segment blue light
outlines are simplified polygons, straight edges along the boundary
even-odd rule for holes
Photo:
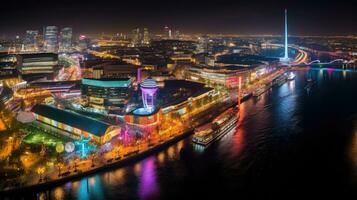
[[[130,79],[124,80],[104,80],[86,79],[82,79],[82,84],[87,85],[99,87],[104,87],[108,88],[112,87],[116,88],[121,87],[127,87],[131,84],[131,80]]]
[[[75,145],[77,146],[77,152],[80,156],[81,159],[84,159],[88,157],[88,154],[96,149],[96,146],[94,145],[89,144],[89,142],[91,139],[91,137],[86,138],[83,136],[82,135],[78,141],[75,141]]]
[[[143,116],[152,114],[154,112],[145,108],[139,108],[135,110],[134,109],[133,114],[140,116]]]

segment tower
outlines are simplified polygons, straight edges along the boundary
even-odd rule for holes
[[[288,60],[289,59],[288,54],[288,24],[287,19],[288,21],[287,16],[287,9],[285,9],[285,43],[284,60]]]
[[[142,82],[140,87],[142,94],[142,98],[143,104],[145,111],[146,111],[150,113],[154,111],[155,105],[155,95],[158,89],[157,86],[156,81],[152,79],[147,79]]]
[[[58,28],[55,26],[46,26],[44,29],[44,50],[47,52],[57,52],[58,50]]]
[[[150,44],[150,39],[149,30],[146,28],[144,28],[143,35],[143,44],[147,45]]]
[[[66,27],[62,29],[60,33],[59,50],[62,52],[69,52],[72,46],[72,28],[70,27]]]

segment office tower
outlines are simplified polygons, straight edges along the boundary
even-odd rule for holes
[[[140,29],[138,28],[136,28],[132,30],[132,42],[131,40],[132,46],[137,46],[140,42]]]
[[[87,37],[84,35],[80,35],[78,42],[78,46],[81,51],[85,50],[90,46],[91,40]]]
[[[57,52],[58,50],[58,28],[55,26],[46,26],[44,29],[44,51],[47,52]]]
[[[165,26],[164,29],[164,39],[171,39],[172,38],[171,29],[167,26]]]
[[[143,44],[147,45],[150,44],[150,37],[149,32],[147,28],[144,28],[143,37]]]
[[[174,35],[175,39],[180,39],[180,34],[179,30],[176,30],[175,33],[175,37]]]
[[[27,29],[25,38],[23,42],[24,46],[24,51],[30,52],[34,52],[38,51],[38,36],[39,32],[36,30],[28,30]]]
[[[60,35],[59,51],[62,52],[69,52],[71,50],[72,44],[72,37],[73,33],[72,32],[72,28],[70,27],[66,27],[61,30]]]

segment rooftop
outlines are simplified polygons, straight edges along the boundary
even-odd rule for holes
[[[110,126],[110,124],[95,120],[76,113],[63,110],[51,106],[40,104],[38,104],[33,107],[31,111],[42,116],[46,117],[70,126],[90,133],[99,137],[104,135],[106,131]]]
[[[82,80],[82,84],[85,85],[87,85],[99,87],[129,87],[131,83],[131,79],[127,78],[113,79],[95,79],[83,78]]]

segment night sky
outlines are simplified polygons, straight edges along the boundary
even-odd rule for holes
[[[261,1],[255,0],[217,1],[211,4],[207,1],[169,0],[163,1],[147,0],[143,3],[139,0],[113,1],[102,0],[92,1],[69,1],[65,0],[49,1],[36,0],[26,1],[10,0],[12,1],[1,1],[0,19],[0,35],[23,34],[26,29],[35,29],[42,30],[43,25],[71,26],[76,34],[89,33],[103,33],[127,32],[136,27],[147,27],[153,32],[157,33],[161,31],[163,26],[167,25],[174,30],[178,29],[184,33],[213,33],[236,34],[282,34],[284,8],[289,8],[289,33],[295,35],[349,35],[357,33],[357,0],[338,0],[299,0],[295,1],[269,0]]]

